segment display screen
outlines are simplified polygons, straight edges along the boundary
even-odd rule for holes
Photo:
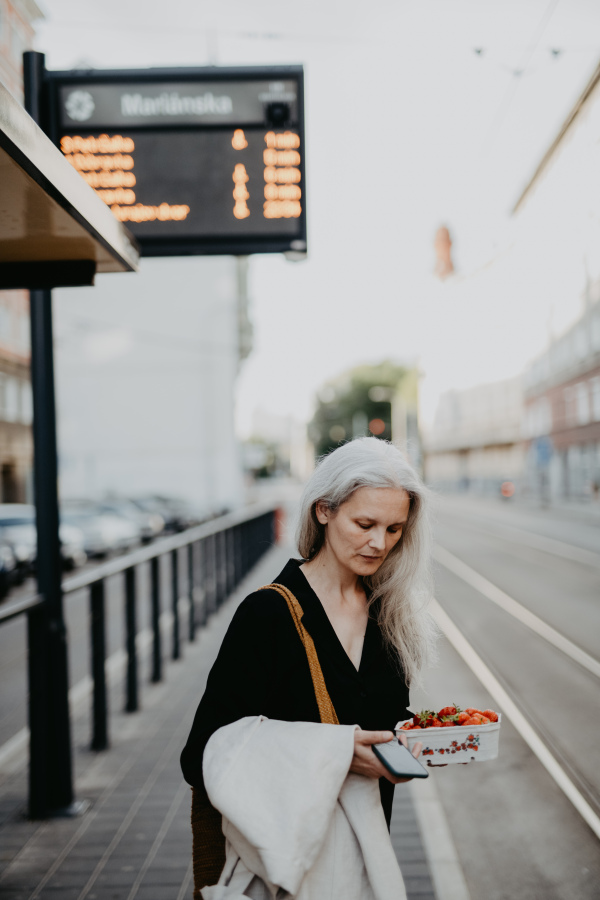
[[[56,140],[65,157],[139,241],[145,255],[168,255],[176,253],[225,253],[306,251],[306,227],[303,131],[300,110],[298,80],[253,79],[239,83],[228,80],[219,83],[211,69],[211,81],[98,84],[59,85],[60,112]]]

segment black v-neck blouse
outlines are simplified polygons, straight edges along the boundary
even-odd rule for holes
[[[320,721],[307,657],[284,598],[274,590],[262,590],[249,595],[239,606],[231,622],[208,678],[206,689],[198,707],[189,737],[181,756],[182,771],[187,782],[203,791],[202,760],[205,745],[216,729],[246,716],[262,714],[269,718],[290,721]],[[320,601],[300,569],[302,561],[291,559],[275,581],[292,590],[303,610],[302,622],[313,639],[328,691],[341,724],[358,725],[365,730],[392,730],[397,721],[408,717],[408,688],[393,656],[386,650],[376,618],[377,607],[371,606],[358,672],[344,649]],[[389,827],[394,785],[382,778],[380,784],[382,803]]]

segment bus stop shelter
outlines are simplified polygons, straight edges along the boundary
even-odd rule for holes
[[[28,655],[30,751],[29,814],[33,818],[77,812],[73,791],[68,691],[67,640],[62,606],[52,325],[52,288],[93,284],[96,273],[136,271],[140,255],[133,237],[78,174],[39,127],[38,86],[39,54],[25,53],[26,111],[0,83],[0,289],[28,289],[30,293],[31,337],[31,370],[33,401],[34,479],[38,541],[37,560],[38,595],[28,608]]]
[[[68,162],[36,123],[0,83],[0,289],[19,288],[31,289],[73,285],[92,284],[96,273],[134,271],[138,265],[138,252],[134,239]]]

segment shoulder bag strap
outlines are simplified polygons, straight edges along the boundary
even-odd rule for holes
[[[326,687],[324,678],[312,637],[310,635],[302,623],[303,610],[293,593],[287,588],[280,584],[273,583],[260,588],[260,590],[272,589],[278,592],[286,601],[298,633],[306,652],[310,669],[316,699],[318,705],[321,722],[328,724],[340,724]]]

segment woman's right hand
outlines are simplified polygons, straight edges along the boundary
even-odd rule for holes
[[[357,728],[354,735],[354,754],[349,771],[354,773],[373,778],[384,777],[393,784],[403,783],[412,779],[394,777],[377,757],[371,748],[373,744],[385,743],[395,739],[394,733],[390,731],[364,731]],[[413,756],[418,757],[422,748],[422,742],[416,742],[412,750]],[[400,735],[399,739],[407,747],[405,735]]]

